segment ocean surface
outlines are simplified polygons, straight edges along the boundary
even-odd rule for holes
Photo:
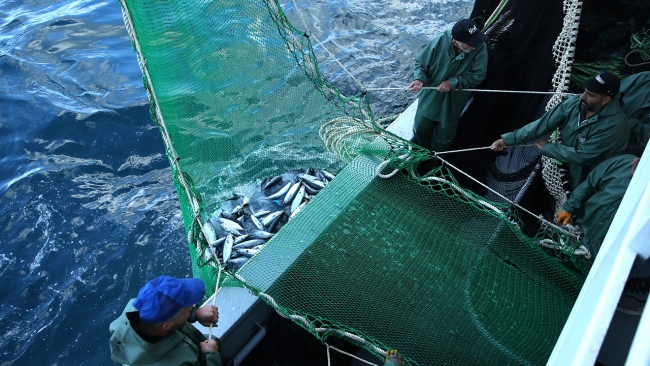
[[[140,286],[148,280],[163,274],[179,277],[192,276],[188,249],[177,196],[159,130],[150,119],[148,100],[142,85],[142,76],[116,0],[12,1],[0,1],[0,244],[0,330],[0,365],[112,365],[108,343],[110,322],[118,316],[129,298],[135,297]],[[365,87],[405,87],[411,80],[413,59],[433,35],[470,13],[473,1],[424,1],[297,0],[299,13],[291,1],[280,1],[288,17],[300,29],[307,27],[344,66],[347,72],[315,41],[315,48],[324,77],[346,94],[357,94],[361,87],[349,76],[349,72]],[[400,91],[371,93],[373,112],[379,118],[397,114],[413,101],[416,95]]]

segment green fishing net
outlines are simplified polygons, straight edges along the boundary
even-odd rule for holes
[[[266,243],[261,251],[236,272],[225,270],[220,276],[223,286],[244,286],[318,337],[341,336],[373,352],[381,363],[381,350],[397,348],[412,365],[543,364],[548,358],[584,281],[584,268],[558,250],[548,250],[537,243],[543,239],[562,241],[562,234],[542,230],[534,239],[521,233],[516,211],[509,205],[494,203],[461,188],[447,167],[439,168],[422,181],[408,172],[430,155],[416,146],[385,131],[374,119],[365,94],[346,98],[321,78],[309,34],[290,25],[276,1],[198,1],[122,0],[124,15],[143,73],[152,108],[152,117],[163,135],[188,235],[194,275],[203,279],[210,293],[219,274],[218,263],[211,254],[202,225],[235,193],[290,170],[322,169],[338,174]]]

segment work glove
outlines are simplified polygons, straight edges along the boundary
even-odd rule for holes
[[[571,219],[572,218],[572,214],[568,212],[561,210],[560,209],[558,213],[557,220],[558,224],[567,225]]]
[[[402,357],[396,349],[394,349],[386,352],[386,361],[385,366],[406,366],[406,362],[402,359]]]

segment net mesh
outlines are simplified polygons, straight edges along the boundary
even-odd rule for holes
[[[347,98],[321,78],[308,34],[291,26],[278,3],[271,1],[176,2],[121,0],[125,21],[133,40],[151,102],[152,116],[163,134],[190,244],[194,275],[203,279],[211,293],[220,265],[211,253],[204,224],[233,194],[265,179],[292,170],[318,168],[339,174],[265,244],[263,248],[236,273],[228,270],[221,276],[223,286],[244,286],[318,337],[344,336],[380,357],[383,349],[397,348],[411,364],[543,364],[550,354],[584,280],[585,263],[563,253],[573,253],[579,242],[559,248],[555,245],[539,246],[539,242],[570,243],[562,232],[541,230],[532,238],[523,234],[517,212],[507,203],[496,203],[461,188],[451,171],[442,166],[423,178],[408,173],[421,161],[430,158],[430,153],[385,131],[374,119],[365,94]]]

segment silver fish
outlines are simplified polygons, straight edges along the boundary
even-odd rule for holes
[[[293,213],[300,205],[305,195],[305,187],[303,186],[302,185],[300,189],[294,198],[291,204],[291,213]]]
[[[287,204],[287,203],[292,201],[298,191],[299,187],[301,186],[301,182],[296,182],[290,189],[287,193],[284,198],[281,202],[283,204]]]
[[[237,252],[242,255],[249,258],[253,256],[258,253],[259,253],[259,250],[251,249],[238,249]]]
[[[223,250],[222,255],[223,262],[221,263],[225,263],[231,257],[233,244],[234,244],[234,238],[232,234],[228,234],[228,235],[225,241]]]
[[[282,188],[277,192],[276,193],[271,195],[272,196],[265,197],[269,200],[276,199],[284,196],[288,192],[292,185],[291,181]]]
[[[268,239],[274,235],[274,234],[271,233],[266,231],[256,231],[249,234],[249,237],[253,239]]]
[[[254,240],[249,240],[238,244],[233,246],[233,249],[249,249],[259,245],[265,243],[265,240],[259,239],[252,239]]]
[[[292,212],[289,218],[291,219],[293,217],[307,204],[307,202],[303,202],[293,211]]]
[[[252,215],[258,218],[262,216],[264,216],[272,212],[273,211],[268,210],[264,210],[255,213]]]
[[[320,170],[320,171],[327,179],[331,181],[332,180],[335,178],[335,175],[325,170]]]
[[[202,223],[202,227],[205,233],[206,239],[208,243],[208,244],[213,245],[217,240],[217,235],[215,230],[211,222],[207,220]]]
[[[236,236],[242,235],[241,232],[245,230],[236,222],[223,218],[218,218],[218,221],[221,227],[226,231],[233,234],[238,235]]]
[[[248,233],[243,235],[239,236],[234,239],[234,243],[235,245],[242,242],[246,241],[249,237]]]
[[[261,185],[261,189],[264,190],[268,188],[278,182],[281,181],[282,177],[281,175],[278,175],[264,180]]]
[[[222,237],[224,238],[217,239],[217,241],[215,243],[211,244],[213,247],[217,248],[222,245],[224,244],[226,237]]]
[[[284,212],[285,211],[276,211],[266,216],[262,221],[263,226],[269,230],[271,230],[272,226],[276,223],[279,218]]]
[[[319,191],[318,189],[314,188],[303,181],[303,186],[305,187],[306,193],[310,194],[311,195],[316,195]]]
[[[242,212],[244,206],[245,205],[241,204],[233,208],[232,212],[231,212],[233,216],[239,216]]]
[[[300,178],[304,179],[305,182],[315,188],[320,189],[324,188],[326,184],[315,177],[310,175],[304,174],[297,174]]]
[[[251,220],[255,226],[256,227],[260,230],[264,230],[264,227],[258,218],[253,215],[251,215],[249,216]]]

